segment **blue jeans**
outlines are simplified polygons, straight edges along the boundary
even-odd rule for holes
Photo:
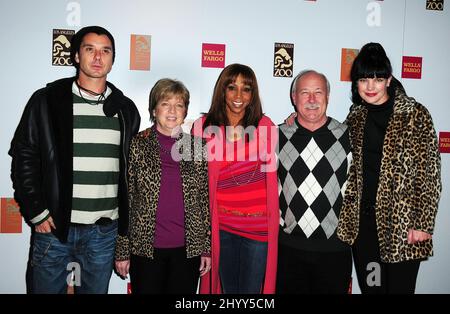
[[[267,254],[267,243],[250,239],[224,231],[220,231],[220,252],[219,271],[223,293],[230,294],[256,294],[261,293],[262,284],[264,279],[266,266]]]
[[[33,293],[58,294],[66,294],[68,283],[73,283],[75,293],[88,294],[104,294],[108,292],[109,282],[113,269],[115,245],[117,233],[117,220],[107,225],[98,225],[94,224],[70,226],[67,242],[62,244],[52,233],[41,233],[35,232],[34,237],[31,262],[33,274]]]

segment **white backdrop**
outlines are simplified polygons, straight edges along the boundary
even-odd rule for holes
[[[0,126],[0,197],[11,197],[13,193],[9,177],[10,159],[7,153],[12,136],[27,101],[33,91],[56,79],[74,75],[73,67],[56,67],[51,65],[52,29],[77,29],[90,25],[101,25],[111,31],[116,41],[116,61],[108,78],[136,103],[142,116],[141,130],[149,126],[147,100],[150,89],[159,78],[170,77],[182,80],[191,92],[191,101],[188,118],[194,119],[208,109],[213,88],[221,69],[201,68],[201,43],[226,44],[226,64],[237,62],[249,65],[255,70],[259,82],[264,111],[276,124],[280,123],[292,110],[289,98],[291,79],[272,77],[274,42],[294,43],[294,74],[307,67],[326,73],[331,83],[331,95],[328,114],[341,121],[346,117],[350,103],[350,82],[340,82],[341,48],[360,48],[365,42],[376,41],[383,44],[393,65],[395,76],[400,79],[402,56],[423,56],[422,80],[406,79],[401,80],[409,94],[428,107],[433,117],[437,131],[450,131],[446,93],[449,89],[450,60],[447,55],[450,50],[450,3],[445,3],[443,11],[425,11],[426,0],[319,0],[315,1],[293,0],[230,0],[226,1],[208,0],[106,0],[52,1],[0,0],[0,81],[2,122]],[[442,154],[443,190],[434,238],[435,244],[435,256],[421,266],[417,283],[417,293],[450,293],[449,217],[449,155]],[[0,234],[0,293],[25,293],[25,273],[29,241],[29,228],[24,222],[22,234]],[[129,71],[130,34],[151,34],[151,71]],[[113,275],[110,286],[110,293],[126,293],[126,282]],[[354,294],[360,291],[354,279]]]

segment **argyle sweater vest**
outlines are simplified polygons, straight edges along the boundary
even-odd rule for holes
[[[281,213],[279,238],[281,244],[306,251],[329,252],[348,249],[348,245],[339,240],[336,235],[336,230],[346,184],[348,171],[351,159],[349,135],[347,126],[329,117],[326,124],[320,128],[312,132],[300,125],[297,120],[292,126],[281,125],[279,129],[279,163],[278,167],[280,206]]]

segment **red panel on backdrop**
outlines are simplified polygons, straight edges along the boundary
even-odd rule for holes
[[[203,43],[202,48],[202,67],[219,68],[224,68],[225,66],[225,45],[223,44],[215,44]]]
[[[439,132],[439,148],[441,153],[450,153],[450,132]]]
[[[422,69],[422,57],[403,56],[402,69],[402,78],[421,79]]]
[[[0,203],[0,233],[22,233],[22,218],[20,213],[18,204],[15,202],[14,198],[1,198]]]

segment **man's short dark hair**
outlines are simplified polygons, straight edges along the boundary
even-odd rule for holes
[[[106,35],[110,39],[112,46],[112,51],[113,55],[112,57],[112,61],[114,64],[115,54],[115,43],[114,39],[112,35],[109,31],[102,27],[98,26],[88,26],[81,29],[72,37],[71,44],[71,50],[70,55],[72,63],[77,70],[77,75],[79,70],[79,64],[75,60],[75,56],[77,52],[79,52],[82,41],[85,36],[90,33],[94,33],[98,35]]]

